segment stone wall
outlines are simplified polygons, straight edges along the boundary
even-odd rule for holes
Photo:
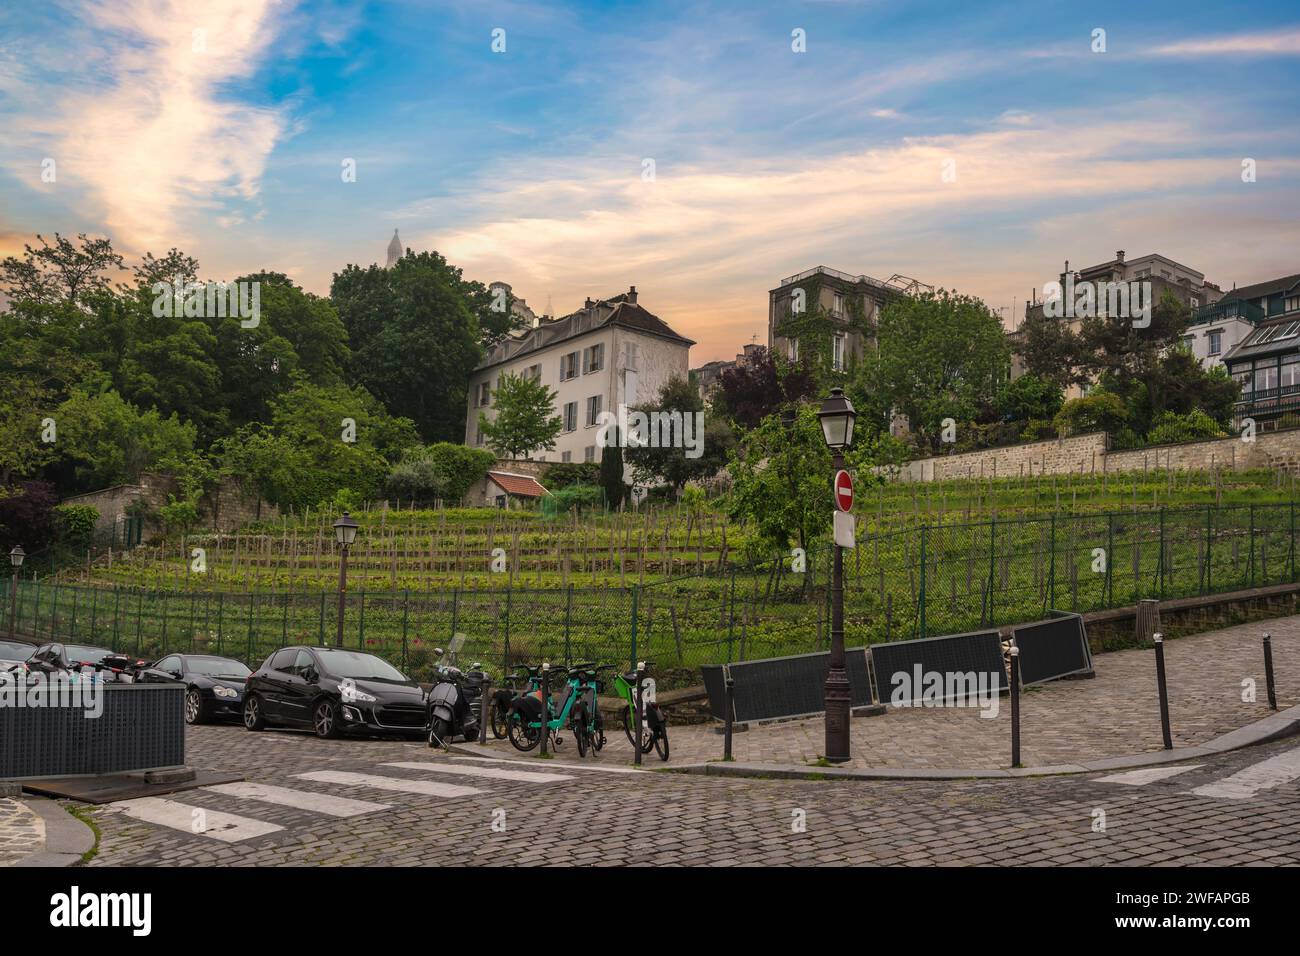
[[[1160,469],[1183,470],[1240,470],[1275,467],[1300,472],[1300,428],[1257,434],[1253,443],[1233,437],[1131,450],[1108,450],[1109,441],[1104,432],[962,454],[919,459],[906,463],[897,470],[897,481],[928,481],[975,477],[1014,477],[1047,474],[1144,471]]]
[[[170,496],[179,494],[178,486],[171,476],[155,473],[142,473],[139,483],[118,485],[102,490],[65,498],[62,503],[93,506],[100,512],[95,531],[98,537],[113,538],[116,526],[116,540],[124,539],[123,526],[128,507],[142,500],[151,516],[145,525],[145,534],[152,534],[161,530],[156,515],[159,508],[167,504]],[[226,479],[200,502],[201,527],[215,531],[230,532],[253,520],[271,520],[279,517],[279,510],[273,505],[245,492],[239,483]]]

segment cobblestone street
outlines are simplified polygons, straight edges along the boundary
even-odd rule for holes
[[[581,767],[529,757],[517,761],[438,755],[419,744],[376,741],[325,741],[294,733],[251,734],[238,727],[202,727],[190,734],[195,766],[245,772],[250,783],[182,792],[166,798],[96,808],[95,817],[104,834],[94,865],[525,864],[544,862],[601,865],[624,863],[713,865],[854,864],[936,865],[1293,864],[1300,862],[1300,743],[1286,741],[1180,765],[1118,774],[1002,780],[843,782],[719,778],[630,770],[626,742],[614,739],[600,758]]]

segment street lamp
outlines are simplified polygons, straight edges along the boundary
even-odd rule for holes
[[[17,597],[19,571],[26,555],[21,545],[15,545],[9,555],[13,570],[11,593],[11,605],[9,637],[12,641],[15,637],[16,627]]]
[[[347,510],[333,525],[337,542],[341,545],[339,587],[337,618],[336,647],[343,647],[344,610],[345,606],[347,563],[350,546],[355,540],[359,526]]]
[[[825,758],[832,762],[844,762],[850,759],[850,720],[851,692],[846,670],[843,623],[843,549],[835,543],[831,599],[831,640],[828,673],[824,687],[825,727]],[[852,442],[855,414],[852,404],[837,386],[824,401],[818,414],[824,437],[833,454],[833,478],[844,466],[843,452]]]

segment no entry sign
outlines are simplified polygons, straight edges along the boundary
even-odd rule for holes
[[[835,476],[833,486],[835,507],[840,511],[847,512],[851,510],[853,499],[853,485],[851,476],[846,470],[840,469]]]

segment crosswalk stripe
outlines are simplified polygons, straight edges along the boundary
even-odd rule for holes
[[[175,801],[158,798],[146,797],[111,804],[113,810],[143,821],[225,842],[236,842],[265,835],[283,829],[278,825],[255,819],[197,807]]]
[[[573,775],[526,770],[510,770],[461,764],[450,765],[446,764],[439,765],[428,761],[421,762],[396,762],[380,764],[386,767],[394,767],[434,773],[440,773],[487,778],[541,783],[556,782],[574,779]]]
[[[203,789],[244,799],[301,809],[330,816],[346,818],[387,809],[390,805],[352,799],[252,782],[234,782],[210,786]]]
[[[1185,766],[1145,768],[1098,778],[1093,782],[1120,784],[1137,786],[1144,785],[1189,771],[1198,769],[1203,765],[1189,765]]]
[[[630,767],[616,767],[588,764],[581,765],[561,763],[554,765],[568,771],[587,771],[620,774],[641,774],[646,771]],[[481,757],[474,755],[458,755],[446,759],[459,760],[467,760],[480,762],[513,765],[521,765],[520,759]]]
[[[475,795],[482,791],[475,788],[429,781],[399,778],[370,774],[335,771],[314,771],[295,775],[299,779],[346,785],[363,786],[398,792],[414,793],[428,796],[455,797]]]
[[[1195,788],[1190,792],[1199,796],[1232,799],[1251,799],[1258,791],[1275,788],[1300,776],[1300,746],[1249,766],[1221,780]]]

